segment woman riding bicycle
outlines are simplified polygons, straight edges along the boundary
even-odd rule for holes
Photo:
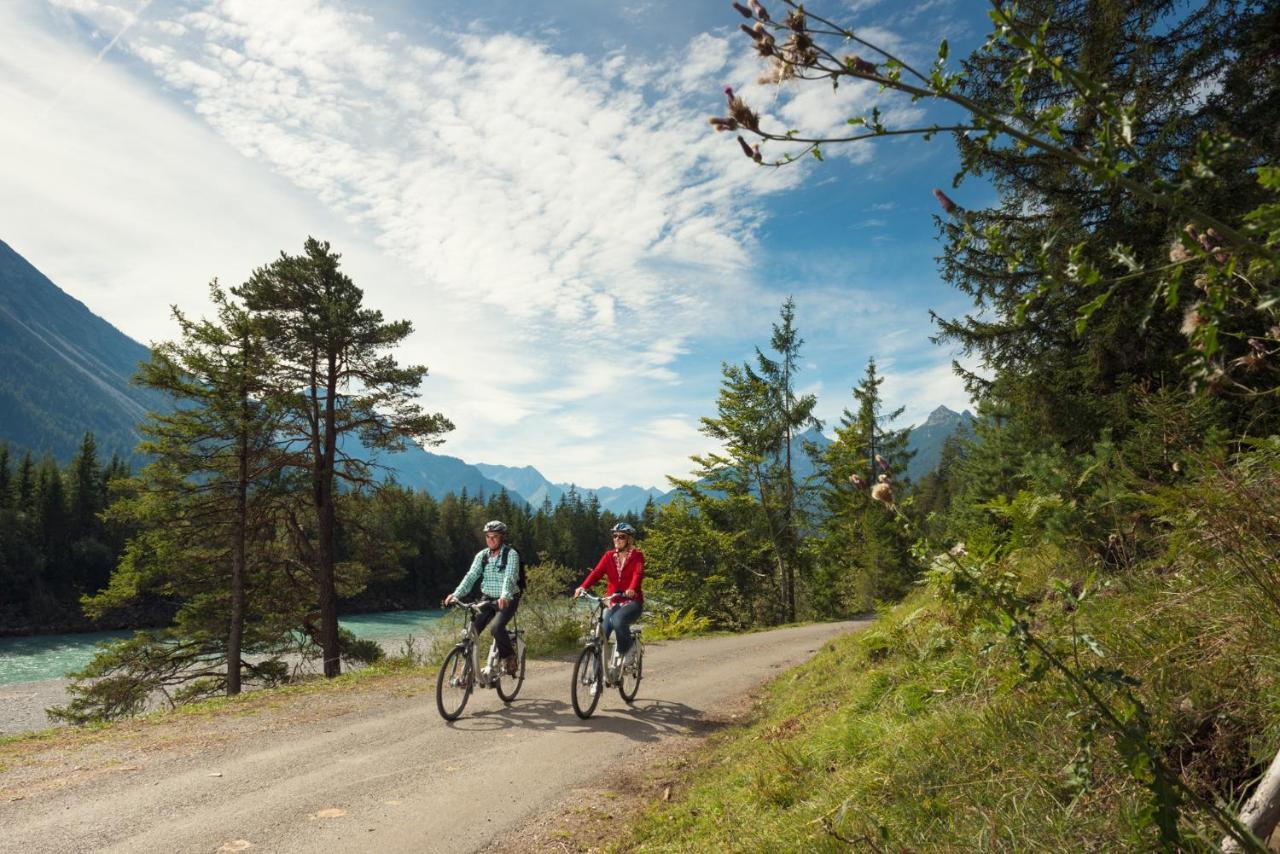
[[[516,675],[518,661],[506,626],[518,610],[520,598],[519,584],[520,558],[517,551],[504,543],[507,526],[499,520],[487,522],[483,530],[487,547],[476,554],[469,570],[453,592],[445,598],[444,604],[448,605],[470,592],[477,579],[481,579],[481,591],[489,600],[475,617],[473,624],[478,635],[492,619],[492,633],[498,648],[498,653],[508,674]]]
[[[629,663],[633,640],[630,627],[639,617],[643,608],[642,582],[644,571],[644,555],[635,545],[635,529],[627,523],[618,523],[612,529],[613,548],[605,552],[596,566],[574,592],[574,598],[580,597],[603,576],[607,578],[607,598],[617,595],[606,614],[604,623],[606,636],[612,631],[617,633],[617,649],[624,662]]]

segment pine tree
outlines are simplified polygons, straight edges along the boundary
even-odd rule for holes
[[[357,489],[369,484],[355,438],[369,449],[399,449],[408,440],[433,444],[453,426],[443,415],[424,413],[413,397],[428,370],[423,366],[400,367],[388,352],[405,339],[413,328],[409,321],[384,322],[381,312],[363,307],[364,293],[339,268],[340,255],[331,251],[329,244],[309,237],[300,256],[286,255],[255,271],[248,282],[233,291],[265,323],[276,366],[272,392],[289,416],[285,428],[294,444],[294,464],[308,473],[316,542],[307,549],[312,557],[320,614],[319,640],[323,651],[325,676],[340,674],[340,649],[337,616],[336,550],[336,481],[341,478]],[[300,525],[294,529],[301,537],[306,532]]]
[[[185,661],[189,676],[201,676],[203,693],[239,694],[244,670],[254,671],[244,658],[247,619],[256,624],[247,648],[257,653],[281,642],[297,609],[281,609],[278,602],[248,602],[250,589],[259,594],[285,586],[275,572],[268,554],[280,513],[282,456],[275,440],[281,417],[265,397],[271,364],[261,326],[214,282],[209,288],[217,319],[193,321],[174,308],[182,338],[154,346],[151,360],[140,367],[137,382],[170,396],[175,406],[144,423],[141,451],[153,458],[110,510],[112,520],[141,529],[128,541],[123,558],[106,591],[86,603],[86,611],[98,616],[158,589],[181,601],[174,628],[157,635],[148,652],[138,658],[167,669]],[[150,675],[135,673],[140,691]],[[222,677],[210,676],[214,668],[222,670]]]

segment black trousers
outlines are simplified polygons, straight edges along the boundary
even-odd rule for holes
[[[497,645],[499,656],[504,659],[514,654],[511,636],[506,627],[508,623],[514,616],[519,606],[521,596],[518,594],[509,600],[506,609],[498,610],[496,600],[486,600],[474,618],[473,625],[477,634],[481,633],[492,619],[492,633]]]

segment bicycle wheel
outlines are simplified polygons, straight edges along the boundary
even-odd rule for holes
[[[440,669],[437,680],[436,695],[438,710],[442,717],[448,721],[456,720],[463,711],[473,687],[473,676],[465,650],[461,647],[455,647],[447,656]]]
[[[515,700],[522,686],[525,676],[525,649],[523,644],[513,637],[513,641],[516,645],[517,653],[517,671],[515,676],[508,675],[500,661],[498,666],[500,675],[496,685],[497,693],[504,702],[508,704]]]
[[[634,641],[635,647],[635,656],[631,665],[624,665],[621,669],[618,686],[621,697],[627,704],[631,704],[635,699],[642,676],[643,646],[641,641],[637,637]]]
[[[574,668],[571,695],[572,703],[576,716],[585,720],[594,712],[603,691],[603,676],[599,651],[591,646],[583,648]]]

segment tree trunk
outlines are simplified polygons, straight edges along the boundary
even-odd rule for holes
[[[335,534],[336,520],[333,485],[336,454],[335,416],[337,375],[336,354],[329,354],[324,417],[323,451],[317,471],[316,500],[319,545],[317,574],[318,594],[321,618],[321,641],[324,675],[329,678],[339,675],[341,671],[335,572]]]
[[[1278,752],[1250,798],[1240,813],[1239,820],[1251,833],[1265,844],[1280,821],[1280,752]],[[1239,843],[1230,837],[1223,839],[1221,846],[1222,852],[1238,852],[1243,850]]]
[[[230,621],[227,648],[226,694],[231,697],[241,692],[241,665],[245,602],[245,577],[247,522],[248,460],[248,441],[242,427],[238,449],[238,474],[236,504],[232,550],[232,566],[230,590]]]

